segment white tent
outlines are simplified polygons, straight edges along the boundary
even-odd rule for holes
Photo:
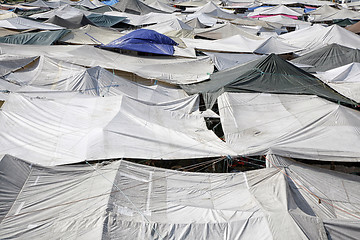
[[[78,65],[89,67],[94,67],[98,66],[109,69],[113,69],[130,73],[148,79],[154,79],[175,84],[186,84],[206,80],[213,71],[214,66],[209,57],[199,57],[195,59],[187,58],[181,58],[169,56],[135,56],[127,55],[100,49],[90,46],[83,45],[77,46],[40,46],[22,45],[0,44],[0,52],[3,54],[11,54],[21,56],[35,56],[44,55],[54,59],[61,60]]]
[[[86,68],[60,60],[52,59],[47,57],[41,56],[37,61],[30,65],[7,75],[2,78],[7,81],[22,86],[30,86],[37,89],[26,89],[22,88],[18,91],[24,92],[25,91],[73,91],[95,96],[105,96],[124,95],[132,97],[139,100],[148,101],[156,103],[165,102],[182,98],[187,97],[187,94],[181,89],[167,87],[163,87],[159,85],[146,86],[142,84],[135,82],[133,77],[130,78],[126,76],[118,76],[113,72],[108,71],[100,67]]]
[[[195,29],[194,31],[196,35],[197,36],[206,38],[211,39],[221,39],[226,38],[237,35],[240,35],[250,39],[254,39],[256,40],[263,39],[253,34],[242,29],[231,23],[226,23],[224,24],[217,24],[210,28],[200,29]]]
[[[300,55],[304,54],[306,53],[334,43],[351,48],[358,49],[360,48],[360,36],[357,35],[337,25],[333,25],[328,27],[324,27],[320,25],[313,25],[313,26],[296,31],[284,34],[279,36],[279,40],[280,39],[289,44],[300,48],[305,49]]]
[[[279,14],[294,16],[302,16],[302,13],[300,13],[290,8],[283,5],[276,5],[278,6],[270,7],[264,7],[256,9],[255,10],[255,11],[248,14],[248,16],[265,15],[281,15]]]
[[[340,67],[329,70],[325,72],[320,72],[315,75],[325,82],[334,89],[343,95],[360,103],[360,63],[354,62],[356,63],[351,63]]]
[[[359,222],[358,212],[360,201],[359,177],[309,167],[275,156],[267,156],[269,161],[283,164],[276,167],[240,173],[220,174],[181,172],[146,166],[121,160],[102,164],[47,167],[36,166],[7,155],[0,162],[0,192],[7,192],[0,197],[1,208],[0,215],[0,238],[49,239],[55,238],[100,239],[196,239],[200,238],[212,240],[225,239],[233,240],[262,239],[326,239],[330,238],[336,240],[346,237],[356,239],[359,229]]]
[[[205,14],[215,18],[231,20],[238,18],[238,16],[237,15],[232,13],[227,10],[224,10],[220,8],[215,4],[211,1],[208,2],[208,3],[203,6],[198,10],[189,16],[196,16],[201,14]]]
[[[319,16],[317,15],[313,15],[316,17],[309,19],[313,22],[319,22],[336,20],[341,19],[349,19],[360,20],[360,13],[356,11],[354,11],[347,9],[342,9],[340,10],[326,13]]]
[[[162,34],[173,37],[177,37],[194,38],[194,35],[193,28],[178,19],[171,19],[171,20],[163,22],[146,27],[143,28],[146,29],[150,29]]]
[[[51,23],[42,23],[32,20],[26,18],[18,17],[12,17],[14,18],[9,18],[1,20],[0,21],[0,27],[9,29],[20,30],[38,29],[41,30],[57,30],[64,29],[64,28]]]
[[[271,24],[271,23],[274,24],[274,23],[287,27],[295,27],[296,29],[297,30],[305,28],[310,26],[311,24],[311,23],[299,20],[296,20],[285,16],[279,15],[275,16],[272,16],[264,18],[262,20]]]
[[[296,158],[330,161],[335,161],[360,162],[360,134],[358,130],[360,125],[360,113],[356,110],[351,109],[331,102],[313,95],[297,95],[277,94],[255,93],[224,93],[218,99],[221,120],[225,135],[226,143],[240,155],[262,155],[269,151],[278,155]]]
[[[34,14],[30,16],[31,18],[38,19],[48,19],[55,16],[62,17],[60,18],[67,19],[72,18],[80,15],[84,15],[87,16],[94,13],[87,11],[78,9],[69,5],[65,5],[58,8],[46,12]]]
[[[107,44],[114,40],[119,38],[123,36],[125,34],[120,33],[119,31],[106,28],[97,27],[92,25],[86,25],[86,26],[76,29],[72,29],[71,32],[62,37],[59,41],[71,44],[95,45],[103,44]]]
[[[195,48],[199,50],[222,52],[248,53],[255,53],[268,54],[272,53],[281,54],[294,52],[300,50],[300,48],[294,47],[279,40],[275,38],[271,37],[267,39],[260,39],[256,40],[247,38],[240,35],[236,35],[231,37],[223,39],[215,40],[189,39],[182,39],[185,44],[189,47]]]
[[[155,9],[156,9],[160,10],[164,12],[171,13],[179,11],[181,11],[180,9],[173,7],[170,6],[170,4],[167,4],[163,2],[158,0],[156,0],[149,2],[150,3],[144,2],[147,4],[151,7]]]
[[[203,158],[234,154],[212,131],[207,129],[204,118],[198,110],[199,100],[197,96],[157,104],[133,99],[125,96],[101,97],[76,96],[68,97],[61,97],[61,94],[54,94],[47,97],[35,97],[38,95],[28,95],[12,93],[1,108],[0,117],[0,154],[7,153],[41,165],[58,165],[79,162],[86,160],[121,158],[154,159],[180,159]]]
[[[124,17],[128,18],[123,21],[123,23],[126,23],[135,26],[143,26],[153,24],[160,23],[172,20],[177,19],[177,16],[173,14],[155,13],[152,12],[144,15],[137,15],[123,12],[111,11],[109,12],[105,12],[104,15],[113,16]]]
[[[89,9],[93,9],[103,6],[104,6],[106,5],[101,2],[97,0],[96,1],[94,0],[81,0],[79,1],[73,2],[73,0],[70,4],[70,5],[77,6],[83,6]]]

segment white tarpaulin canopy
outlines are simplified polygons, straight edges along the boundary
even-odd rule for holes
[[[354,62],[340,67],[329,70],[325,72],[321,72],[315,75],[325,82],[334,89],[345,96],[358,102],[360,102],[360,63]]]
[[[334,43],[351,48],[358,49],[360,48],[360,36],[357,35],[335,24],[329,27],[325,27],[316,24],[308,28],[306,28],[296,31],[284,34],[278,37],[283,41],[293,46],[300,48],[305,49],[302,54],[310,51],[315,50],[330,44]]]
[[[0,20],[0,27],[9,29],[20,30],[38,29],[43,30],[57,30],[64,29],[64,28],[51,23],[43,23],[28,19],[20,17],[13,17],[15,18],[11,18]]]
[[[105,28],[98,27],[90,25],[86,25],[86,26],[76,29],[72,29],[71,32],[63,36],[59,41],[71,44],[94,45],[107,44],[123,36],[125,34],[123,34],[118,31]]]
[[[37,97],[38,95],[27,95],[13,93],[1,108],[0,117],[0,154],[7,153],[41,165],[56,165],[99,159],[122,158],[155,159],[175,159],[202,158],[234,154],[212,131],[207,129],[203,116],[198,111],[199,100],[197,96],[158,104],[136,100],[124,96],[104,97],[91,97],[85,96],[62,97],[58,94],[46,97]]]
[[[103,96],[126,95],[139,100],[155,102],[160,103],[187,97],[187,94],[181,89],[165,87],[158,85],[147,86],[135,82],[133,78],[126,78],[126,76],[118,76],[113,72],[108,71],[100,67],[86,68],[62,61],[41,56],[34,64],[9,74],[3,77],[6,81],[17,84],[19,86],[29,86],[37,89],[27,88],[22,88],[18,91],[61,91],[81,92],[93,96]]]
[[[155,79],[176,84],[186,84],[206,80],[213,71],[214,66],[209,57],[199,57],[195,59],[163,56],[132,56],[100,49],[90,46],[83,45],[77,46],[38,46],[22,45],[0,44],[0,54],[11,54],[21,56],[35,56],[44,55],[54,59],[61,60],[78,65],[89,67],[93,67],[100,66],[100,67],[133,73],[141,77],[149,79]]]
[[[72,18],[80,15],[84,15],[86,16],[94,13],[76,8],[69,5],[65,5],[47,12],[39,13],[31,15],[31,18],[38,19],[48,19],[55,16],[62,17],[60,18],[67,19]]]
[[[328,239],[339,240],[346,236],[355,240],[359,231],[359,214],[360,198],[359,177],[307,167],[275,156],[267,156],[268,160],[277,163],[276,167],[240,173],[220,174],[184,172],[168,170],[141,165],[121,160],[103,164],[44,167],[29,164],[6,154],[0,162],[0,192],[7,193],[0,196],[0,238],[5,238],[43,239],[61,238],[72,239],[196,239],[200,238],[212,240],[283,239]]]
[[[248,14],[248,16],[265,15],[277,15],[281,14],[295,16],[302,16],[302,13],[300,13],[290,8],[283,5],[276,5],[278,6],[270,7],[261,7],[257,9],[256,8],[254,12]]]
[[[182,38],[183,42],[189,47],[195,48],[199,50],[222,52],[248,53],[253,53],[268,54],[272,53],[279,54],[289,53],[301,50],[300,48],[292,46],[277,39],[272,37],[265,39],[260,39],[256,40],[254,39],[250,39],[240,35],[236,35],[225,39],[213,40],[194,39],[190,39]]]
[[[223,93],[218,99],[219,110],[226,141],[229,146],[240,155],[262,155],[269,151],[282,156],[307,159],[330,161],[339,161],[356,162],[360,161],[360,115],[359,111],[351,109],[312,95],[298,95],[255,93]]]

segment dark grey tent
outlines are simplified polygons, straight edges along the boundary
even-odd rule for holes
[[[353,106],[358,104],[338,93],[316,77],[289,63],[275,54],[270,55],[234,68],[212,74],[209,81],[193,84],[180,86],[189,94],[202,93],[205,101],[206,107],[211,108],[219,95],[224,92],[259,92],[285,94],[297,94],[316,95],[337,102]]]
[[[89,12],[98,13],[102,14],[106,12],[117,11],[119,12],[119,10],[107,5],[103,6],[102,6],[94,9],[88,10]]]
[[[149,6],[146,4],[138,0],[123,0],[113,5],[112,7],[123,12],[125,12],[133,14],[142,15],[147,14],[152,12],[155,13],[167,13]]]
[[[30,33],[24,33],[13,35],[8,36],[0,37],[0,42],[3,43],[15,44],[28,45],[51,45],[57,41],[66,34],[70,32],[70,30],[63,29],[61,30],[49,31]]]
[[[50,18],[46,21],[44,22],[48,23],[52,23],[59,26],[64,27],[68,29],[73,29],[82,27],[88,25],[93,25],[95,24],[84,15],[82,14],[68,19],[64,19],[56,15]]]
[[[360,62],[360,50],[346,47],[334,43],[334,44],[329,45],[319,49],[306,54],[291,61],[294,63],[297,63],[309,65],[314,66],[306,69],[309,72],[321,72],[329,70],[338,67],[346,65],[353,62]]]
[[[112,16],[100,14],[91,14],[86,17],[92,22],[92,23],[99,27],[111,27],[125,20],[127,18],[125,17]]]

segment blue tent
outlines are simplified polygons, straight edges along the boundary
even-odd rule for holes
[[[173,55],[174,51],[174,46],[178,44],[170,38],[153,30],[143,29],[138,29],[128,34],[105,45],[102,45],[101,48],[110,48],[130,50],[141,52],[151,53],[165,55]]]

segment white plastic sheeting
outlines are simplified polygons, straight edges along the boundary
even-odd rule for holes
[[[35,56],[44,55],[54,59],[61,60],[78,65],[89,67],[94,67],[99,66],[105,68],[118,70],[133,73],[141,77],[149,79],[155,79],[176,84],[187,84],[202,81],[208,79],[210,74],[214,71],[214,66],[209,57],[199,57],[195,59],[163,56],[132,56],[109,51],[96,48],[92,46],[38,46],[22,45],[0,44],[0,54],[11,54],[21,56]]]
[[[242,29],[231,23],[226,23],[224,24],[217,24],[214,26],[210,28],[202,29],[196,29],[194,30],[197,36],[204,37],[210,39],[221,39],[226,38],[237,35],[240,35],[253,40],[259,40],[263,38],[258,37],[255,35]]]
[[[312,167],[305,164],[298,163],[289,159],[274,155],[267,155],[267,161],[270,166],[282,170],[284,174],[288,177],[288,181],[291,186],[291,191],[300,199],[306,200],[307,204],[302,206],[302,210],[312,216],[318,216],[322,221],[327,233],[328,238],[333,239],[356,239],[360,230],[360,218],[359,211],[360,207],[359,184],[360,179],[358,176],[341,173],[324,169]],[[308,224],[304,224],[302,229],[309,234],[309,239],[316,239],[319,237],[311,235],[311,226]],[[293,211],[291,214],[297,222],[302,220]]]
[[[310,26],[311,24],[311,23],[299,20],[296,20],[285,16],[279,15],[275,15],[277,16],[271,16],[264,18],[261,20],[271,24],[278,24],[282,26],[289,27],[295,27],[297,30],[305,28]]]
[[[33,20],[20,17],[15,17],[11,18],[0,20],[0,27],[9,29],[20,30],[40,29],[41,30],[57,30],[64,29],[64,28],[51,23],[44,23],[38,22]]]
[[[300,48],[292,46],[277,39],[272,37],[265,39],[257,39],[259,40],[250,39],[240,35],[236,35],[231,37],[223,39],[215,40],[190,39],[182,38],[182,41],[189,47],[195,48],[200,50],[220,52],[250,53],[270,54],[271,53],[279,54],[290,53],[301,50]]]
[[[233,53],[228,53],[208,52],[203,52],[207,55],[210,56],[216,67],[219,71],[231,68],[238,65],[244,64],[251,61],[258,59],[262,57],[262,55],[252,54],[247,54],[239,53],[241,54]]]
[[[276,94],[254,93],[223,93],[218,99],[219,108],[221,120],[225,136],[226,142],[232,149],[240,155],[261,155],[271,150],[275,154],[297,158],[330,161],[339,161],[356,162],[360,161],[360,113],[356,110],[351,109],[328,101],[312,95],[296,95]]]
[[[100,67],[89,68],[89,69],[69,63],[45,57],[40,57],[38,61],[32,65],[7,75],[3,78],[9,82],[17,84],[19,86],[30,86],[36,88],[22,88],[18,90],[24,92],[64,91],[81,92],[88,95],[97,96],[103,96],[126,95],[139,100],[148,101],[157,103],[180,99],[188,96],[182,89],[174,87],[165,87],[158,85],[146,86],[123,76],[118,76],[113,72],[108,71]]]
[[[302,16],[302,13],[300,13],[290,8],[283,5],[276,5],[278,6],[270,7],[261,7],[257,9],[254,10],[254,12],[249,13],[248,16],[265,15],[279,15],[281,14],[295,16]]]
[[[210,157],[234,154],[212,131],[207,129],[203,116],[198,110],[198,97],[194,96],[170,102],[158,104],[136,100],[123,96],[105,97],[107,98],[82,96],[62,97],[58,94],[46,97],[28,96],[17,94],[11,94],[1,109],[0,116],[0,153],[7,153],[24,159],[28,161],[44,165],[55,165],[99,159],[122,158],[165,159],[180,159]]]
[[[120,31],[103,28],[98,27],[90,25],[86,25],[86,26],[76,29],[72,29],[71,32],[63,36],[59,41],[61,42],[65,42],[70,44],[97,45],[103,44],[107,44],[114,40],[124,36],[125,35],[118,32]]]
[[[325,72],[320,72],[316,74],[316,76],[327,83],[331,87],[343,95],[360,103],[360,63],[354,62],[340,67],[329,70]]]
[[[177,15],[173,14],[156,13],[152,12],[144,15],[138,15],[122,12],[113,11],[109,12],[105,12],[104,15],[113,16],[125,17],[128,18],[121,22],[131,25],[136,26],[141,26],[159,23],[172,20],[177,19]]]
[[[241,173],[219,174],[181,172],[151,167],[124,161],[91,165],[60,166],[49,168],[32,165],[7,155],[0,162],[0,192],[7,192],[0,197],[0,237],[4,239],[17,237],[29,239],[73,238],[82,239],[221,239],[231,240],[246,239],[327,239],[327,235],[335,240],[344,236],[355,237],[359,227],[358,211],[360,202],[359,190],[359,177],[327,172],[286,161],[286,168],[269,168]],[[318,196],[324,201],[320,204],[314,195]],[[334,207],[346,210],[349,214],[342,212]],[[277,156],[267,156],[273,160]],[[291,175],[291,179],[284,174]]]
[[[358,49],[360,48],[360,36],[357,35],[335,24],[329,27],[325,27],[316,24],[308,28],[306,28],[296,31],[284,34],[279,36],[279,39],[293,46],[304,49],[304,50],[300,55],[304,54],[306,53],[334,43],[351,48]]]
[[[38,19],[48,19],[55,16],[62,17],[60,18],[67,19],[72,18],[80,15],[84,15],[86,16],[94,13],[92,12],[86,11],[73,7],[69,5],[65,5],[60,7],[46,12],[40,13],[35,14],[31,15],[31,18]]]

